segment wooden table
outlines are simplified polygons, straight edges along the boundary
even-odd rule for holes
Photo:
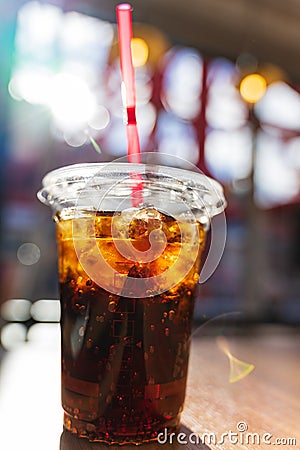
[[[282,328],[264,327],[250,335],[226,337],[220,349],[218,337],[220,330],[214,330],[214,336],[208,336],[200,330],[193,338],[186,401],[182,419],[181,439],[186,441],[186,445],[176,442],[161,445],[156,443],[142,445],[142,449],[188,449],[257,450],[275,448],[298,450],[300,446],[300,333]],[[90,443],[83,439],[79,439],[67,432],[63,432],[61,427],[62,417],[59,395],[59,340],[57,327],[53,326],[52,332],[47,332],[48,340],[42,345],[37,338],[10,353],[5,359],[0,372],[0,450],[103,450],[109,447],[96,443]],[[229,382],[230,369],[228,351],[238,359],[255,365],[255,369],[247,376],[241,380],[233,383]],[[203,443],[195,444],[196,436],[203,437]],[[228,433],[223,439],[225,443],[220,443],[223,433]],[[138,448],[134,446],[125,446],[128,450]],[[109,446],[110,450],[120,448],[116,446]],[[281,439],[281,445],[276,444],[276,439]],[[227,350],[224,354],[224,346]]]

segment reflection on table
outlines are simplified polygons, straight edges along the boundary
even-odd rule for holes
[[[298,448],[300,441],[299,423],[300,419],[300,377],[300,333],[282,328],[264,327],[251,335],[243,336],[233,335],[220,339],[219,335],[225,331],[215,329],[213,333],[201,330],[195,334],[192,344],[187,394],[184,412],[182,416],[181,441],[186,440],[185,445],[176,441],[166,443],[162,448],[169,449],[184,448],[191,449],[214,450],[218,449],[229,450],[234,446],[251,450],[268,449],[279,438],[286,448]],[[60,404],[60,357],[59,328],[57,324],[47,325],[34,332],[29,341],[6,355],[2,364],[0,374],[0,421],[1,425],[0,448],[7,450],[89,450],[101,450],[108,446],[80,439],[62,429],[62,410]],[[235,382],[230,383],[230,359],[231,354],[238,366],[231,369],[239,371]],[[143,444],[143,448],[150,450],[158,449],[159,443]],[[255,434],[256,442],[243,443],[242,439]],[[229,432],[237,434],[238,443],[229,442]],[[254,370],[241,375],[247,364],[255,366]],[[195,436],[203,440],[202,444],[195,443]],[[262,437],[268,434],[269,443],[264,442]],[[239,366],[238,360],[246,363]],[[119,447],[111,445],[111,450]],[[129,449],[136,446],[125,446]]]

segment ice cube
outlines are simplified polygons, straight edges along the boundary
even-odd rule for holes
[[[163,225],[163,215],[153,207],[147,207],[149,208],[144,208],[135,213],[130,223],[129,228],[129,237],[132,239],[137,239],[139,240],[144,238],[148,238],[151,232],[155,230],[161,230]]]

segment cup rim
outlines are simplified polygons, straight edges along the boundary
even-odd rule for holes
[[[137,174],[146,175],[150,173],[157,176],[166,181],[171,179],[179,185],[180,185],[210,194],[209,208],[211,217],[223,212],[227,204],[224,195],[223,189],[220,183],[200,172],[196,172],[176,167],[172,167],[164,165],[144,163],[139,163],[117,162],[112,161],[108,162],[93,162],[74,164],[65,166],[52,170],[42,178],[42,188],[37,194],[38,199],[46,205],[50,205],[49,199],[54,193],[55,189],[63,185],[87,182],[93,178],[106,179],[107,181],[109,175],[116,177],[122,175]]]

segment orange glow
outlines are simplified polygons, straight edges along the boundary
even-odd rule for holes
[[[140,67],[146,64],[147,61],[149,56],[149,49],[147,44],[144,39],[138,38],[133,38],[131,42],[131,46],[133,63],[134,67]]]
[[[251,74],[242,79],[240,86],[240,92],[243,99],[248,102],[253,104],[259,101],[264,95],[266,91],[267,85],[266,81],[264,77],[258,74]]]

